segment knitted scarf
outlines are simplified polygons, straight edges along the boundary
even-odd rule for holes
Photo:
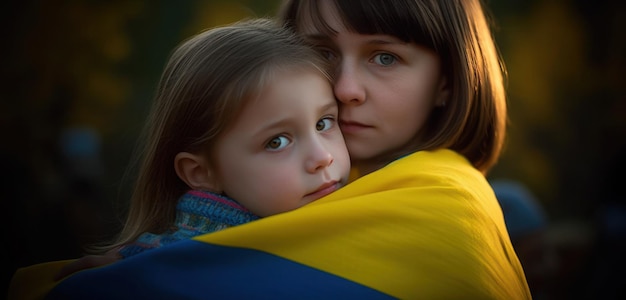
[[[191,190],[181,196],[178,202],[175,222],[172,228],[161,234],[157,234],[148,232],[141,234],[133,243],[123,247],[119,252],[124,259],[147,250],[156,248],[182,240],[187,239],[203,234],[218,231],[229,227],[243,224],[260,218],[253,214],[234,200],[227,197],[210,192],[195,190]]]

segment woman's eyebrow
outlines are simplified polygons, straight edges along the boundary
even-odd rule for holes
[[[383,36],[372,36],[372,38],[367,41],[366,44],[375,44],[379,45],[390,44],[395,44],[404,45],[408,43],[396,38],[391,36],[387,36],[385,35]]]
[[[370,39],[366,40],[364,44],[375,45],[391,45],[395,44],[400,45],[405,45],[408,43],[394,37],[386,36],[378,36],[374,35]],[[333,39],[327,35],[318,33],[314,33],[312,34],[307,34],[303,35],[304,39],[309,42],[322,43],[328,43]]]
[[[328,36],[324,34],[314,33],[316,34],[307,34],[303,35],[303,38],[308,41],[322,42],[326,42],[331,40],[332,39]]]

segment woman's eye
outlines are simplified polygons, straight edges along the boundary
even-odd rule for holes
[[[284,136],[278,136],[272,139],[266,144],[265,149],[273,151],[281,150],[282,149],[289,145],[290,142],[288,138]]]
[[[324,58],[331,62],[333,62],[337,59],[337,55],[332,51],[327,48],[317,47],[318,50]]]
[[[380,65],[387,66],[392,65],[397,59],[394,55],[386,53],[380,53],[382,54],[377,54],[373,59],[375,63]]]
[[[332,128],[334,120],[333,118],[328,117],[326,118],[320,119],[316,124],[316,130],[321,131],[325,131],[331,128]]]

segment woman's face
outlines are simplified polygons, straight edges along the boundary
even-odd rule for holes
[[[318,31],[312,24],[298,24],[303,36],[319,48],[334,64],[335,78],[334,93],[340,104],[340,124],[353,164],[361,173],[365,174],[380,168],[402,155],[415,151],[419,145],[420,132],[434,107],[438,105],[444,105],[449,91],[441,71],[439,56],[431,50],[412,43],[406,43],[393,36],[387,35],[366,35],[348,31],[343,24],[332,1],[323,0],[319,2],[322,19],[338,33],[332,37]]]

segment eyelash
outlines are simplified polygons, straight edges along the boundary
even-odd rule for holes
[[[323,47],[320,46],[316,47],[318,52],[327,60],[332,62],[336,60],[338,56],[334,53],[336,52],[332,50],[327,47]]]
[[[272,137],[265,145],[265,149],[269,151],[279,151],[286,147],[290,144],[291,141],[286,137],[283,135],[277,135],[279,136]],[[277,148],[273,148],[269,145],[277,139],[280,139],[280,141],[287,140],[288,143],[281,143],[281,145]]]
[[[375,64],[380,65],[385,67],[390,66],[394,64],[398,61],[398,57],[397,56],[390,53],[384,52],[374,55],[374,56],[372,59],[372,60]],[[392,58],[393,60],[391,63],[387,64],[376,62],[377,58],[379,58],[382,56],[388,56]]]
[[[333,116],[327,116],[329,117],[324,117],[320,119],[316,125],[319,124],[320,121],[328,120],[330,121],[330,125],[329,123],[328,128],[321,130],[317,130],[321,132],[327,131],[333,128],[334,128],[336,122],[336,118]]]
[[[376,53],[369,61],[373,63],[384,67],[390,66],[394,64],[399,61],[399,57],[397,55],[387,52],[379,52],[381,53]],[[328,47],[322,46],[317,46],[318,51],[319,51],[324,58],[331,62],[335,62],[337,60],[338,56],[335,51],[332,50]],[[384,64],[381,62],[376,62],[377,58],[379,59],[382,55],[388,56],[394,60],[390,63],[388,64]]]

